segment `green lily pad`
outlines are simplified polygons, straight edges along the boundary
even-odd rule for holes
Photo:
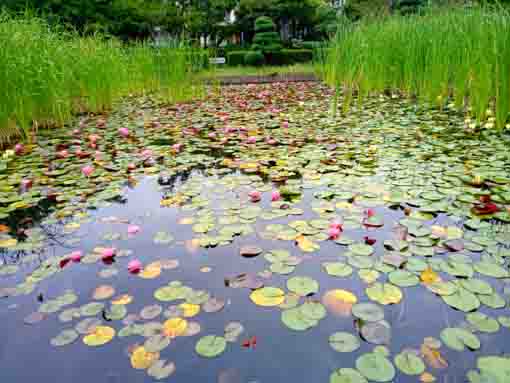
[[[458,288],[456,292],[450,295],[443,295],[442,298],[445,303],[452,307],[456,309],[464,312],[468,312],[476,310],[480,306],[480,302],[476,295],[467,290],[463,288]]]
[[[51,345],[58,347],[64,346],[72,343],[78,339],[79,335],[75,330],[71,329],[68,329],[61,331],[58,335],[50,340]]]
[[[388,278],[391,283],[397,286],[404,287],[409,287],[417,285],[420,281],[418,277],[414,274],[408,271],[402,270],[397,270],[388,274]]]
[[[368,380],[356,370],[351,368],[341,368],[336,370],[330,375],[330,379],[329,383],[368,383]]]
[[[366,353],[358,358],[356,361],[356,367],[360,372],[364,376],[370,381],[382,383],[386,382],[390,382],[395,376],[396,372],[394,367],[390,360],[381,354],[379,353]]]
[[[480,342],[477,336],[467,330],[460,328],[446,328],[440,332],[440,337],[444,344],[450,348],[457,351],[464,351],[466,347],[472,350],[476,350],[480,348]]]
[[[175,364],[172,362],[166,362],[166,360],[157,360],[151,365],[147,371],[147,374],[151,377],[156,380],[162,380],[167,378],[175,372],[176,368]]]
[[[469,323],[480,332],[491,333],[497,332],[501,328],[497,320],[488,316],[485,314],[478,312],[469,313],[465,316],[468,323]]]
[[[316,281],[311,278],[307,277],[296,276],[291,278],[287,281],[287,288],[291,291],[301,296],[306,296],[314,294],[319,291],[319,285]]]
[[[227,343],[225,338],[219,336],[209,335],[201,338],[197,343],[195,347],[195,351],[202,357],[210,358],[217,357],[225,351]]]
[[[374,251],[373,247],[369,245],[361,243],[357,243],[349,246],[349,251],[356,255],[363,256],[370,256]]]
[[[333,276],[342,277],[346,277],[351,275],[353,271],[352,267],[342,262],[326,262],[322,264],[322,265],[328,275]]]
[[[349,333],[345,332],[337,332],[332,334],[329,338],[329,344],[335,351],[340,352],[352,352],[358,349],[361,345],[359,339],[353,335]]]
[[[356,317],[364,321],[373,322],[380,321],[384,319],[384,312],[383,308],[375,304],[371,303],[358,303],[352,306],[352,314]]]
[[[425,370],[425,365],[420,357],[410,352],[403,352],[399,354],[394,358],[395,364],[400,371],[407,375],[418,375],[422,374]]]

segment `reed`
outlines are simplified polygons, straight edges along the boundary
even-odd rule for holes
[[[83,37],[57,26],[50,26],[42,19],[29,14],[13,16],[3,12],[0,17],[0,144],[18,135],[28,139],[38,127],[62,126],[69,121],[75,112],[102,112],[111,108],[115,102],[126,95],[154,93],[166,103],[181,101],[204,94],[196,74],[207,62],[205,53],[182,43],[175,43],[172,47],[156,48],[144,42],[140,42],[126,46],[116,39],[98,35]]]
[[[398,91],[426,102],[434,102],[441,106],[453,99],[458,108],[462,108],[480,121],[488,117],[488,110],[495,110],[495,123],[500,128],[504,127],[510,112],[510,37],[510,16],[505,9],[497,7],[473,7],[465,8],[430,9],[419,15],[403,16],[396,15],[355,24],[342,24],[328,51],[327,57],[323,61],[323,76],[326,82],[338,89],[343,88],[347,105],[355,92],[361,101],[369,93],[376,93],[389,90]]]

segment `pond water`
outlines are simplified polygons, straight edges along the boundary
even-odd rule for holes
[[[82,117],[65,130],[39,135],[36,145],[26,145],[0,163],[0,323],[0,368],[2,381],[101,382],[148,382],[157,379],[180,382],[329,382],[333,383],[386,382],[510,382],[510,271],[510,138],[500,135],[470,132],[463,119],[451,109],[420,108],[399,98],[375,97],[333,118],[329,112],[331,91],[318,83],[239,86],[212,90],[205,100],[168,107],[146,99],[127,100],[108,116]]]

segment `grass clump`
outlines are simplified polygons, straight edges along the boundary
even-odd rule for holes
[[[323,76],[328,83],[339,89],[343,87],[347,94],[346,105],[350,103],[351,96],[356,92],[361,100],[369,93],[390,90],[399,90],[410,96],[417,96],[422,100],[443,105],[453,96],[456,106],[470,110],[472,115],[479,120],[486,118],[488,109],[495,110],[495,122],[501,129],[507,121],[510,108],[510,16],[504,9],[483,7],[430,10],[421,15],[403,16],[397,15],[358,24],[342,24],[324,60]]]
[[[98,35],[83,37],[57,26],[49,26],[44,20],[27,14],[18,18],[3,12],[0,16],[0,82],[2,89],[0,96],[0,142],[4,142],[15,136],[27,138],[39,127],[63,126],[76,112],[89,112],[100,113],[110,108],[119,98],[131,94],[156,92],[166,102],[182,101],[200,94],[204,90],[195,80],[195,74],[205,62],[203,53],[181,44],[157,49],[144,42],[126,46],[116,39]]]

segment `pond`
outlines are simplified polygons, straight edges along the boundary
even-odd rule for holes
[[[305,382],[357,383],[368,382],[508,382],[510,378],[510,273],[510,137],[469,131],[469,124],[449,107],[439,110],[410,103],[395,96],[372,97],[333,117],[330,112],[331,90],[318,83],[274,84],[211,88],[206,99],[167,107],[147,98],[127,99],[108,115],[79,117],[72,127],[38,135],[36,144],[16,147],[16,152],[5,155],[0,177],[0,323],[0,367],[3,382],[145,382],[154,381],[242,383]]]

